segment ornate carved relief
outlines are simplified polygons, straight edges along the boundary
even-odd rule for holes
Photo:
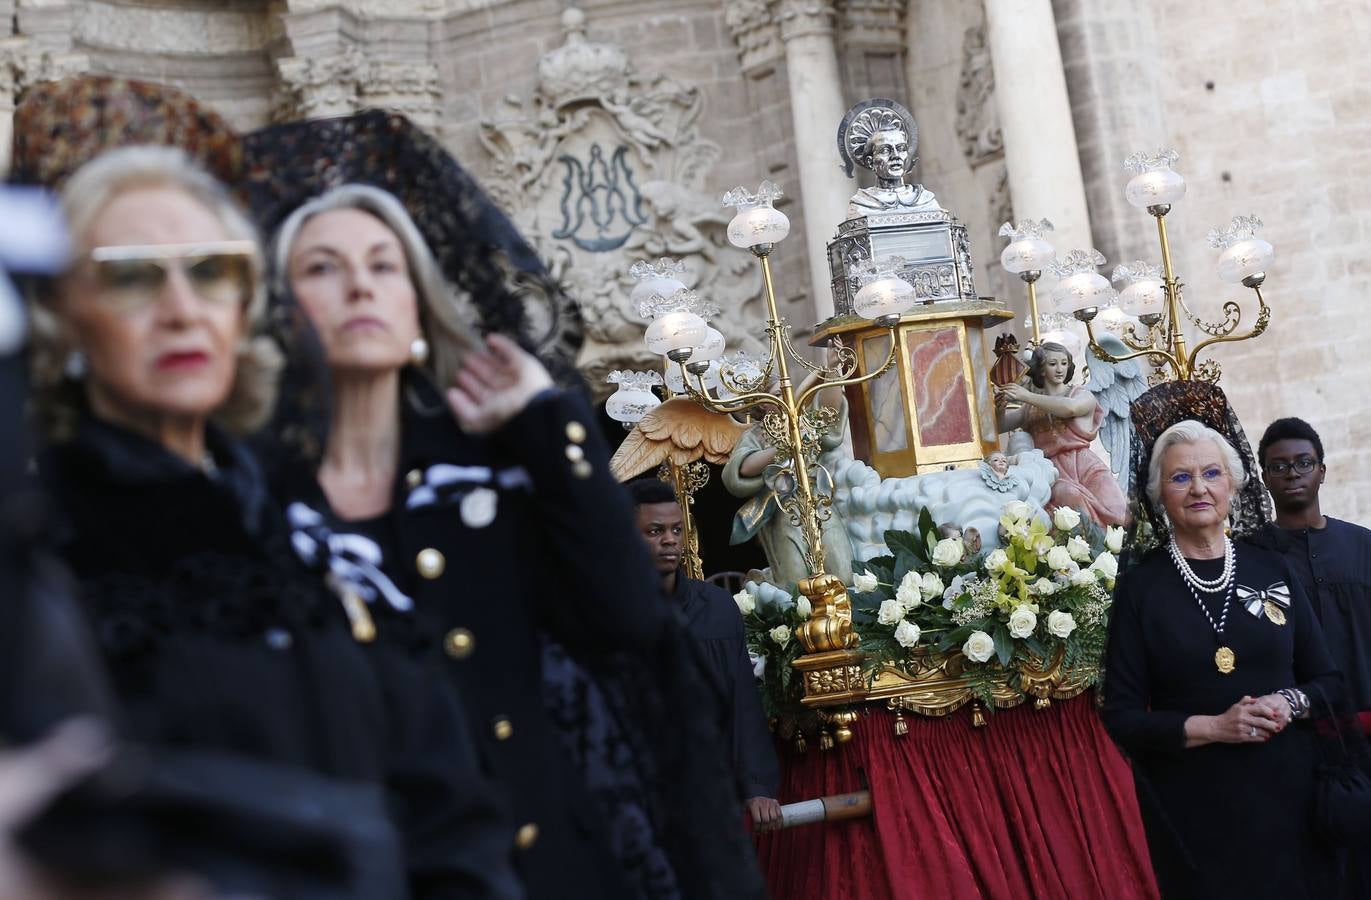
[[[903,48],[906,42],[905,19],[907,0],[839,0],[838,9],[842,30],[843,44],[850,46],[857,45],[892,49]]]
[[[760,275],[750,256],[727,243],[728,217],[713,193],[705,193],[707,174],[721,153],[718,145],[699,137],[697,126],[703,103],[700,91],[666,76],[638,73],[621,47],[587,40],[584,14],[574,8],[563,14],[566,41],[539,61],[539,83],[528,99],[509,98],[498,115],[482,123],[481,142],[493,158],[492,176],[484,182],[579,304],[587,338],[578,364],[593,387],[601,390],[609,370],[661,365],[641,344],[645,322],[629,304],[634,281],[627,269],[636,260],[672,255],[685,262],[687,285],[703,293],[726,312],[715,323],[733,345],[747,346],[760,291]]]
[[[740,62],[744,71],[748,72],[774,62],[782,56],[779,27],[767,0],[728,0],[725,5],[725,21],[739,49]]]
[[[422,127],[432,130],[438,126],[441,95],[437,66],[433,63],[370,59],[356,46],[348,46],[343,52],[323,57],[289,57],[276,61],[280,80],[275,116],[280,122],[309,117],[346,115],[367,107],[378,107],[400,112]]]
[[[994,96],[994,72],[990,53],[986,40],[984,20],[965,31],[961,72],[956,99],[956,131],[964,153],[973,168],[1003,155],[1003,143]]]

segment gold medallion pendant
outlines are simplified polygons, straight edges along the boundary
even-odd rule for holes
[[[1229,674],[1234,671],[1236,658],[1234,653],[1228,646],[1220,646],[1217,650],[1214,657],[1215,663],[1219,672],[1223,674]]]
[[[1277,625],[1282,625],[1286,624],[1286,617],[1284,611],[1274,602],[1270,599],[1263,601],[1263,607],[1266,617],[1272,622]]]

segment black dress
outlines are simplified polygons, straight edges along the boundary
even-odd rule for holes
[[[699,648],[705,665],[721,697],[739,797],[744,800],[756,797],[776,798],[779,788],[779,767],[772,738],[761,703],[758,685],[747,650],[744,626],[736,605],[726,591],[709,583],[689,578],[679,571],[672,600],[684,616],[689,634]]]
[[[211,427],[207,442],[218,470],[211,476],[190,466],[152,441],[87,418],[74,439],[46,451],[39,466],[61,524],[58,551],[74,573],[131,738],[154,747],[208,750],[305,770],[327,783],[378,790],[399,832],[410,891],[419,898],[520,896],[504,842],[500,809],[479,775],[472,742],[455,696],[432,677],[421,656],[403,649],[386,637],[364,646],[355,640],[338,601],[292,552],[284,518],[267,493],[255,457]]]
[[[1264,615],[1262,603],[1251,604],[1259,616],[1235,601],[1230,606],[1222,643],[1236,654],[1235,671],[1222,675],[1214,660],[1219,641],[1165,549],[1154,551],[1118,579],[1111,616],[1104,682],[1103,722],[1132,762],[1153,864],[1163,896],[1188,898],[1327,897],[1334,891],[1336,860],[1314,837],[1312,821],[1313,773],[1317,761],[1311,725],[1298,721],[1263,744],[1211,744],[1186,750],[1183,725],[1190,715],[1219,715],[1245,695],[1263,696],[1285,687],[1300,687],[1311,695],[1337,692],[1339,680],[1308,602],[1283,561],[1265,550],[1238,542],[1236,577],[1238,585],[1260,590],[1284,583],[1290,590],[1283,626]],[[1191,560],[1200,578],[1218,577],[1223,560]],[[1218,622],[1221,601],[1210,601],[1210,615]]]
[[[687,726],[700,713],[702,693],[685,692],[684,636],[659,592],[659,581],[633,525],[631,500],[609,472],[607,448],[585,399],[571,392],[547,391],[493,435],[472,435],[461,430],[441,394],[420,371],[407,369],[402,380],[401,462],[388,521],[357,524],[384,543],[383,574],[412,602],[424,629],[441,634],[449,674],[458,687],[478,738],[483,764],[514,813],[507,840],[531,898],[715,897],[750,897],[761,892],[760,879],[743,832],[720,735],[693,735]],[[313,472],[296,469],[278,491],[329,517],[340,534],[354,529],[330,514]],[[637,771],[624,787],[633,800],[606,810],[603,800],[619,774],[594,761],[628,758]],[[651,841],[618,840],[643,804],[650,815]],[[564,744],[568,728],[599,745],[570,753]],[[670,873],[662,873],[660,848],[670,856]],[[585,719],[608,707],[613,719]]]

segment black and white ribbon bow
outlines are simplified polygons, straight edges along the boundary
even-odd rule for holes
[[[326,563],[334,576],[354,589],[359,596],[370,603],[381,597],[398,611],[413,610],[413,600],[401,591],[380,568],[384,557],[378,544],[365,536],[351,533],[335,533],[326,525],[324,516],[304,503],[296,501],[290,504],[285,512],[291,528],[291,541],[295,551],[305,563],[312,566]]]
[[[1261,618],[1264,613],[1264,602],[1269,601],[1284,610],[1290,607],[1290,591],[1288,585],[1282,581],[1273,584],[1264,589],[1256,589],[1241,585],[1236,586],[1235,594],[1241,606],[1252,615]]]
[[[521,465],[497,470],[484,466],[461,466],[449,464],[434,464],[423,471],[423,482],[409,491],[405,507],[410,510],[436,505],[447,505],[457,502],[462,495],[474,487],[496,487],[502,490],[533,490],[532,478]]]

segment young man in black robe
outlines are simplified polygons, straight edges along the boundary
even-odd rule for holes
[[[1298,418],[1282,418],[1269,425],[1259,443],[1258,454],[1264,481],[1273,499],[1277,518],[1258,535],[1258,541],[1282,552],[1302,584],[1322,624],[1330,654],[1343,673],[1347,698],[1363,715],[1363,723],[1371,727],[1371,530],[1322,514],[1319,494],[1327,473],[1322,442],[1312,426]]]
[[[1273,499],[1277,518],[1254,537],[1254,541],[1281,552],[1304,588],[1323,627],[1329,654],[1343,673],[1347,701],[1359,712],[1363,728],[1371,735],[1371,530],[1322,514],[1319,495],[1327,474],[1323,445],[1317,432],[1304,420],[1292,417],[1271,422],[1259,443],[1258,456],[1264,482]],[[1347,855],[1343,881],[1343,897],[1362,897],[1371,889],[1371,863],[1354,853]]]
[[[637,523],[660,576],[663,593],[683,615],[690,635],[702,651],[700,656],[726,704],[727,723],[730,728],[734,770],[740,797],[745,803],[757,831],[768,831],[778,826],[781,818],[778,801],[779,769],[748,653],[742,619],[729,593],[709,583],[687,577],[682,568],[683,515],[672,487],[655,478],[643,478],[628,484],[636,506]]]

